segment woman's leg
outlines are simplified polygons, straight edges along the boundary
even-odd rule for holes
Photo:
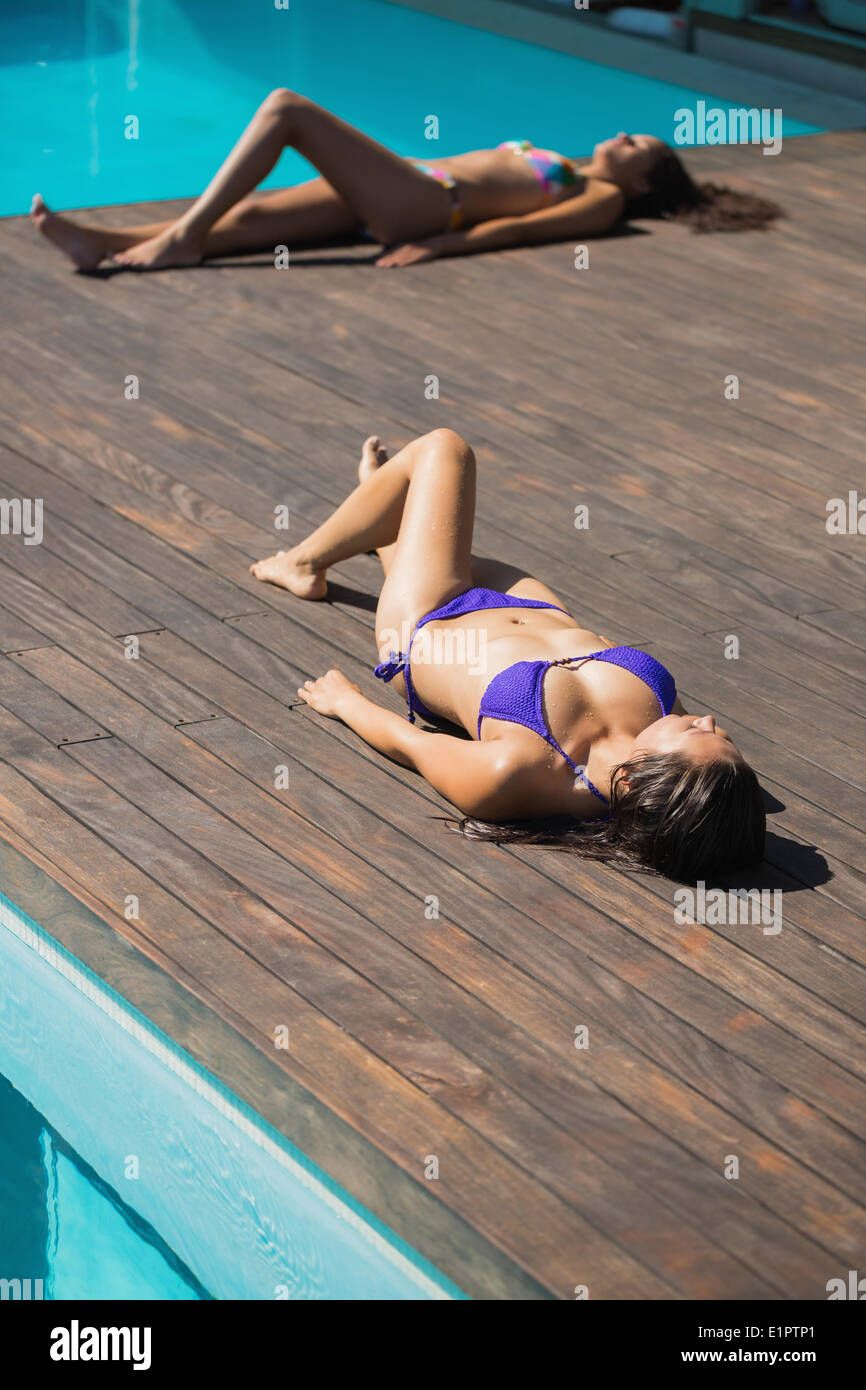
[[[203,258],[272,249],[278,245],[296,246],[307,243],[316,243],[353,233],[358,225],[355,215],[324,179],[318,178],[294,187],[271,191],[245,199],[217,221],[206,235]],[[104,259],[168,232],[175,226],[175,221],[117,228],[81,223],[51,212],[37,194],[30,215],[40,232],[67,255],[79,269],[92,270]]]
[[[451,198],[442,186],[414,166],[320,106],[283,88],[269,95],[207,188],[171,228],[117,256],[119,263],[140,269],[156,269],[197,263],[203,256],[208,232],[221,217],[259,185],[274,166],[284,147],[291,146],[308,159],[349,207],[357,221],[366,224],[381,241],[407,240],[439,231],[446,223]]]
[[[254,577],[280,585],[303,598],[323,598],[326,591],[325,572],[330,565],[375,548],[389,567],[378,605],[377,628],[399,629],[404,622],[410,623],[471,585],[471,545],[475,505],[475,460],[471,450],[455,432],[441,428],[414,441],[388,461],[382,462],[378,439],[367,440],[360,484],[328,520],[297,547],[250,566]]]
[[[417,441],[418,449],[412,461],[410,482],[393,550],[386,554],[387,572],[378,603],[376,622],[377,635],[406,625],[410,631],[421,616],[444,604],[472,585],[472,545],[476,500],[476,466],[473,451],[459,435],[449,429],[438,429]]]
[[[569,611],[566,603],[545,584],[520,568],[503,561],[472,555],[472,579],[473,585],[492,589],[522,598],[529,598],[541,601]]]
[[[565,602],[546,585],[519,567],[488,557],[477,556],[473,553],[471,557],[471,583],[473,587],[487,588],[518,597],[535,599],[569,611]],[[396,544],[378,548],[377,553],[382,564],[385,576],[389,575]]]

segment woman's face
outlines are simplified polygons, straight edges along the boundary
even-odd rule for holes
[[[741,762],[743,757],[727,733],[717,725],[714,716],[708,714],[703,716],[685,715],[669,715],[657,720],[645,729],[635,738],[630,756],[636,753],[654,754],[684,753],[694,761],[705,762],[717,761],[725,758]]]
[[[638,195],[649,190],[648,177],[665,148],[664,141],[649,135],[630,135],[622,131],[615,137],[595,145],[592,162],[600,177],[616,184],[628,195]]]

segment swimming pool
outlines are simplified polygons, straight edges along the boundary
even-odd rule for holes
[[[460,1291],[10,902],[0,893],[0,1299],[353,1299],[420,1300],[462,1298]]]
[[[265,94],[278,85],[299,89],[403,154],[447,154],[521,137],[577,156],[621,129],[673,138],[675,110],[704,98],[710,105],[727,106],[723,99],[459,24],[382,0],[292,0],[288,10],[241,0],[18,0],[0,13],[0,128],[3,134],[1,216],[24,212],[37,190],[57,209],[196,195],[201,190]],[[283,186],[311,175],[310,165],[288,151],[264,185]],[[784,136],[808,133],[817,128],[784,117]],[[433,114],[439,119],[438,144],[425,140],[425,121]]]

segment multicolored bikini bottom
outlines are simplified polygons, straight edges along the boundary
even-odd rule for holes
[[[447,225],[449,232],[458,230],[463,226],[464,215],[456,180],[450,172],[443,168],[420,160],[416,160],[412,163],[418,169],[441,184],[448,191],[451,201],[451,205]]]

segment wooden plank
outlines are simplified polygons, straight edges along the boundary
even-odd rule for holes
[[[785,644],[764,633],[759,635],[746,626],[737,624],[739,651],[736,669],[746,689],[761,690],[763,696],[788,713],[795,713],[808,724],[818,723],[833,728],[834,734],[845,742],[859,746],[862,737],[864,717],[860,709],[864,691],[856,680],[826,666],[817,667],[792,654]],[[722,631],[704,634],[695,642],[694,651],[699,660],[717,661],[729,634]]]
[[[4,655],[0,660],[0,706],[26,720],[31,720],[50,741],[56,745],[108,738],[109,734],[75,706],[56,694],[53,689],[33,677]]]
[[[866,622],[862,615],[839,609],[828,609],[803,615],[804,621],[859,649],[861,654],[866,649]]]
[[[43,634],[12,612],[0,606],[0,652],[7,653],[20,651],[25,649],[48,644],[48,639]]]
[[[210,717],[217,713],[217,706],[137,658],[127,658],[126,652],[135,650],[112,640],[64,605],[61,600],[39,588],[13,571],[0,564],[0,574],[5,600],[16,613],[26,613],[46,634],[40,647],[49,651],[64,648],[111,671],[113,680],[120,688],[138,691],[154,710],[174,725]]]

